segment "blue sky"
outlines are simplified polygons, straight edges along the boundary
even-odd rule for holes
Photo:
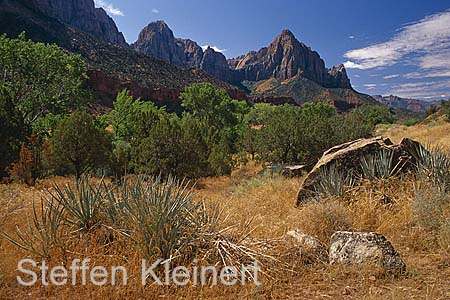
[[[404,97],[427,99],[450,98],[450,0],[444,0],[339,0],[221,0],[95,0],[97,6],[103,7],[114,19],[129,43],[134,42],[140,30],[150,22],[162,19],[171,27],[176,37],[189,38],[196,41],[201,45],[209,45],[217,47],[229,58],[237,56],[268,45],[282,29],[290,29],[298,39],[317,51],[330,67],[344,62],[355,90],[370,94],[394,94]]]

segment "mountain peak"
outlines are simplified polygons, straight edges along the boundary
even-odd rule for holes
[[[295,40],[295,35],[288,29],[283,29],[279,35],[279,36],[283,37],[287,37],[294,38]]]

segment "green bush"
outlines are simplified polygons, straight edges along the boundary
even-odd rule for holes
[[[27,128],[20,113],[14,106],[10,95],[4,90],[0,88],[0,117],[1,123],[0,130],[0,154],[1,152],[0,161],[0,179],[7,175],[6,169],[15,161],[19,158],[19,154],[22,143],[25,141],[25,136],[27,136],[28,132]]]
[[[62,169],[75,174],[76,178],[80,178],[81,175],[94,170],[97,168],[108,167],[112,153],[111,137],[105,130],[97,128],[92,117],[88,114],[84,112],[75,112],[61,120],[51,138],[51,149],[53,163],[56,169]]]

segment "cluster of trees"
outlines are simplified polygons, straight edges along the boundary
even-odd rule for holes
[[[186,88],[180,97],[184,112],[180,114],[170,113],[163,107],[157,107],[153,103],[133,98],[127,90],[120,92],[110,113],[95,117],[85,111],[92,96],[82,88],[86,76],[86,67],[80,56],[68,54],[58,47],[30,42],[22,35],[17,39],[10,39],[0,35],[0,116],[2,125],[0,129],[0,177],[11,175],[27,182],[33,182],[36,178],[50,174],[73,174],[78,178],[84,173],[101,170],[119,178],[127,173],[170,174],[185,177],[217,176],[230,174],[234,167],[251,159],[269,163],[292,163],[313,164],[328,147],[357,138],[370,136],[376,124],[393,122],[392,115],[387,108],[379,106],[363,106],[345,115],[337,113],[333,106],[321,103],[310,104],[300,107],[259,104],[251,106],[246,102],[231,99],[225,91],[207,83],[194,84]]]

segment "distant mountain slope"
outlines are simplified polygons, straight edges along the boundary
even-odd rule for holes
[[[190,84],[198,82],[210,82],[220,87],[227,89],[230,95],[238,99],[246,98],[245,93],[232,86],[212,77],[198,69],[181,68],[167,63],[159,59],[148,56],[127,48],[100,41],[92,35],[80,31],[44,14],[31,3],[24,0],[15,1],[9,0],[0,0],[0,33],[6,33],[11,37],[16,37],[20,32],[25,31],[28,38],[33,40],[57,44],[71,52],[82,55],[88,64],[90,78],[88,84],[95,91],[97,98],[102,104],[110,106],[118,92],[124,88],[130,89],[133,95],[152,100],[161,105],[166,105],[171,108],[178,109],[179,105],[178,97],[183,88]]]
[[[287,103],[294,103],[298,105],[302,105],[308,102],[322,102],[334,105],[338,111],[346,111],[357,106],[368,104],[377,105],[378,103],[368,95],[362,94],[357,92],[352,89],[344,88],[325,88],[310,80],[301,76],[297,76],[284,80],[273,78],[266,80],[255,82],[243,82],[251,90],[250,99],[254,102],[273,102],[278,104]]]
[[[396,109],[406,110],[418,113],[425,113],[425,111],[433,105],[439,106],[439,102],[435,101],[430,102],[421,100],[407,98],[403,98],[396,96],[392,95],[386,96],[376,95],[371,96],[380,103]]]
[[[131,46],[136,50],[148,55],[160,58],[172,64],[199,68],[217,78],[240,87],[244,86],[253,92],[249,95],[255,102],[288,103],[300,105],[305,102],[316,101],[322,101],[336,104],[340,110],[346,110],[362,104],[378,104],[370,96],[359,93],[353,90],[344,66],[333,67],[328,69],[318,53],[296,39],[293,33],[288,30],[283,30],[269,46],[236,58],[227,60],[223,54],[215,51],[211,48],[204,50],[195,42],[190,40],[177,39],[167,24],[163,21],[157,21],[151,23],[142,30],[137,41]],[[267,86],[267,82],[277,83],[273,89],[262,92],[254,87]]]

